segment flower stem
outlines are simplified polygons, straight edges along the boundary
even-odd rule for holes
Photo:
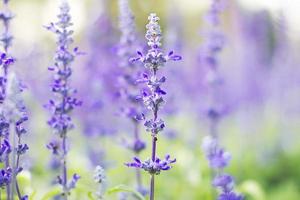
[[[64,133],[62,140],[62,147],[63,151],[62,160],[62,178],[63,194],[63,199],[66,200],[68,199],[67,182],[67,169],[66,156],[67,152],[66,141],[67,138],[65,134]]]
[[[14,199],[15,187],[14,188],[16,181],[17,172],[16,163],[16,154],[17,156],[16,149],[16,134],[17,134],[15,130],[15,126],[12,126],[13,125],[16,123],[12,123],[11,126],[11,131],[10,132],[12,140],[12,149],[13,147],[12,152],[12,179],[10,187],[11,187],[11,198]]]
[[[16,190],[19,200],[23,199],[22,198],[21,192],[20,191],[18,181],[16,177],[15,187],[16,185]],[[16,165],[16,170],[18,170],[20,161],[20,156],[21,155],[17,154]],[[19,135],[18,140],[18,145],[21,144],[21,139]],[[16,175],[17,177],[17,174]]]
[[[155,176],[153,173],[151,176],[150,191],[150,200],[154,200],[154,191],[155,181],[154,183]]]
[[[156,154],[156,146],[157,138],[156,136],[152,136],[152,161],[155,162]],[[150,191],[150,200],[154,200],[154,189],[155,185],[154,176],[156,175],[152,174],[151,175]]]

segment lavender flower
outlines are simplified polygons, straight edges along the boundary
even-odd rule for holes
[[[151,176],[150,193],[150,200],[154,200],[154,176],[160,173],[161,170],[169,170],[171,166],[176,160],[174,159],[170,159],[170,156],[166,156],[165,160],[162,160],[156,156],[156,149],[158,133],[164,130],[165,125],[163,120],[159,118],[159,109],[163,106],[164,102],[163,96],[167,94],[160,86],[166,81],[165,77],[158,78],[157,71],[162,68],[167,61],[171,60],[176,61],[181,60],[181,56],[174,55],[173,51],[166,55],[163,52],[161,48],[161,43],[162,35],[160,25],[158,24],[159,18],[156,14],[153,13],[148,16],[149,23],[146,25],[147,31],[145,36],[148,41],[147,43],[149,48],[145,56],[144,54],[138,50],[138,57],[130,59],[132,62],[139,61],[143,63],[145,68],[148,70],[148,73],[144,73],[143,78],[137,81],[141,83],[146,83],[148,89],[144,89],[138,99],[142,100],[146,108],[152,112],[153,118],[149,119],[148,118],[144,124],[147,131],[151,133],[152,141],[152,152],[151,159],[141,162],[139,158],[135,158],[133,163],[127,163],[126,165],[130,167],[141,168],[149,172]]]
[[[11,181],[12,172],[13,171],[9,168],[5,169],[1,169],[0,172],[0,188],[3,189],[3,188],[8,186]]]
[[[201,53],[201,59],[203,63],[208,69],[206,80],[210,90],[211,94],[210,98],[211,102],[207,112],[207,116],[210,121],[210,136],[204,138],[202,147],[205,153],[206,157],[209,162],[210,167],[214,170],[215,174],[217,174],[213,181],[213,186],[222,190],[218,197],[218,200],[242,200],[244,197],[233,192],[234,186],[234,182],[233,177],[223,172],[224,168],[228,165],[231,158],[231,155],[219,146],[217,138],[218,134],[217,126],[219,121],[223,115],[221,107],[217,97],[218,92],[222,83],[222,79],[218,72],[219,63],[218,62],[217,56],[223,48],[224,42],[224,36],[222,32],[218,30],[220,23],[220,14],[224,8],[224,1],[220,0],[212,0],[211,6],[206,17],[207,21],[211,28],[207,36],[208,36]]]
[[[8,9],[8,1],[4,1],[3,3],[4,5],[4,9],[0,11],[0,20],[3,22],[4,26],[4,31],[5,32],[1,33],[0,40],[2,42],[3,46],[5,52],[7,52],[9,47],[11,46],[13,37],[10,32],[9,25],[10,27],[10,22],[13,18],[14,16],[12,12]]]
[[[14,63],[14,59],[6,54],[7,53],[0,53],[0,64],[1,68],[0,79],[0,103],[4,103],[3,102],[5,98],[6,92],[6,87],[8,71],[9,66],[13,64]]]
[[[147,159],[146,161],[142,162],[139,158],[135,157],[133,163],[131,163],[125,164],[129,167],[132,167],[139,168],[143,169],[148,172],[152,175],[159,175],[161,171],[165,171],[170,169],[173,167],[170,165],[176,162],[176,159],[170,159],[170,155],[166,155],[165,159],[163,160],[159,159],[161,158],[156,158],[155,161],[150,160],[152,159]]]
[[[72,51],[69,50],[73,40],[71,36],[74,32],[68,28],[72,26],[71,17],[69,13],[70,9],[68,4],[65,0],[60,7],[60,13],[58,16],[58,22],[54,23],[50,23],[50,25],[45,27],[56,34],[58,38],[57,45],[58,45],[54,59],[55,61],[54,66],[47,69],[55,73],[53,82],[51,86],[51,89],[54,94],[55,98],[50,100],[47,106],[53,115],[47,123],[52,127],[54,133],[56,133],[61,139],[61,151],[57,151],[56,145],[50,143],[48,146],[52,151],[53,154],[57,154],[61,159],[62,164],[61,165],[62,171],[60,176],[58,176],[58,182],[62,187],[62,195],[63,199],[67,199],[71,189],[75,188],[75,186],[80,177],[76,174],[73,175],[72,179],[68,182],[66,157],[68,152],[67,147],[67,132],[74,127],[70,114],[74,108],[81,105],[81,102],[74,95],[77,91],[70,86],[70,80],[72,73],[71,63],[73,62],[75,57],[80,54],[80,53],[77,47]]]

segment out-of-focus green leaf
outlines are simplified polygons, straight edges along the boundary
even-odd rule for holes
[[[51,199],[56,196],[60,194],[61,192],[61,191],[60,187],[55,187],[53,188],[43,196],[41,200],[47,200]]]
[[[93,192],[88,192],[88,195],[87,193],[89,200],[96,200],[93,196]]]
[[[265,200],[266,198],[266,196],[262,188],[259,183],[253,180],[247,180],[241,184],[240,188],[244,194],[251,196],[252,199],[255,200]]]
[[[35,199],[36,193],[36,191],[33,191],[29,196],[29,200],[35,200],[36,198]]]
[[[106,193],[109,195],[121,192],[128,192],[133,194],[140,200],[146,200],[140,193],[129,187],[125,185],[120,185],[116,186],[112,188],[108,189]]]

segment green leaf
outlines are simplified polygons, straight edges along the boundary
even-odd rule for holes
[[[93,196],[93,192],[88,192],[88,196],[89,200],[96,200]]]
[[[262,188],[259,183],[253,180],[247,180],[241,184],[240,189],[241,189],[243,193],[250,195],[254,200],[265,200],[266,198],[266,196]]]
[[[35,196],[37,192],[34,190],[29,196],[29,200],[33,200],[36,199]]]
[[[56,196],[61,194],[61,188],[59,187],[55,187],[52,189],[43,196],[41,200],[47,200],[51,199]]]
[[[125,185],[120,185],[116,186],[112,188],[108,189],[106,193],[109,195],[122,192],[126,192],[134,194],[137,198],[137,199],[142,200],[146,200],[140,193],[129,187]]]

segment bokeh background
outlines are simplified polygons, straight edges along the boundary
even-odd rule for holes
[[[227,172],[235,176],[238,191],[244,193],[247,200],[300,200],[300,100],[300,59],[299,55],[300,41],[300,0],[236,0],[227,2],[227,6],[222,16],[222,30],[226,37],[225,47],[220,56],[220,69],[224,79],[223,102],[229,108],[219,127],[220,141],[233,156],[232,162]],[[164,116],[167,122],[167,130],[160,135],[158,155],[169,153],[177,158],[177,163],[171,171],[161,174],[157,180],[157,200],[211,200],[215,198],[215,192],[210,183],[210,171],[206,160],[201,149],[202,138],[208,134],[208,123],[204,113],[207,92],[204,85],[204,71],[198,61],[199,49],[203,43],[203,33],[206,29],[203,16],[209,8],[210,0],[131,0],[131,7],[136,19],[137,27],[142,43],[148,14],[155,11],[160,16],[166,49],[174,49],[183,56],[183,61],[175,64],[166,66],[165,71],[168,77],[169,105],[164,109],[168,110]],[[123,140],[131,137],[131,128],[125,120],[115,116],[120,104],[109,96],[115,79],[110,75],[114,68],[113,62],[118,58],[113,52],[119,41],[120,32],[118,28],[118,0],[69,0],[74,24],[75,44],[87,54],[79,58],[73,66],[74,75],[72,84],[77,87],[83,100],[83,106],[73,114],[77,127],[69,134],[70,148],[68,162],[70,172],[76,172],[82,176],[77,189],[73,193],[71,199],[83,200],[88,199],[88,193],[97,190],[93,178],[93,171],[96,165],[101,164],[106,170],[108,188],[120,184],[134,186],[134,170],[127,168],[123,163],[128,162],[134,155],[123,146]],[[43,107],[51,95],[49,87],[52,74],[47,71],[47,67],[52,64],[55,50],[55,37],[42,27],[57,18],[59,0],[11,0],[11,9],[16,16],[12,23],[14,42],[11,52],[17,59],[14,69],[27,86],[25,98],[30,114],[28,126],[29,132],[26,138],[30,147],[27,157],[23,159],[26,171],[22,173],[22,183],[32,199],[40,199],[48,193],[54,192],[57,188],[51,184],[56,176],[55,163],[46,147],[53,135],[46,122],[50,114]],[[86,103],[95,100],[102,102],[99,107],[91,109]],[[151,154],[148,146],[140,157],[145,158]],[[148,185],[149,176],[143,172],[144,185]],[[112,194],[105,199],[119,199],[120,195]],[[150,136],[143,132],[142,137],[149,142]],[[97,89],[92,89],[96,83]]]

